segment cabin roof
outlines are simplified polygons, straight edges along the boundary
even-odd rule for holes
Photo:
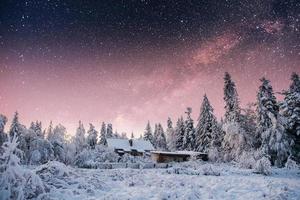
[[[155,149],[154,148],[152,144],[148,141],[141,139],[132,139],[132,147],[130,144],[130,140],[126,139],[109,138],[108,140],[107,138],[107,143],[108,147],[116,149],[118,149],[126,151],[131,151],[135,150],[139,152],[151,151]]]

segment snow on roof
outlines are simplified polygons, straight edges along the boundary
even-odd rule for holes
[[[131,147],[128,139],[123,139],[109,138],[108,140],[107,138],[107,143],[108,147],[116,149],[123,149],[124,151],[128,151],[135,150],[139,152],[142,152],[154,150],[154,148],[152,144],[148,141],[146,141],[142,139],[133,139],[132,141],[132,145]]]

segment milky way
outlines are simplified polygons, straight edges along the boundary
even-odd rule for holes
[[[22,122],[27,125],[33,120],[42,120],[44,127],[48,126],[49,120],[64,124],[72,135],[80,119],[86,124],[92,121],[99,130],[101,121],[111,122],[118,131],[134,132],[137,136],[142,133],[147,121],[165,123],[168,116],[174,120],[184,113],[186,106],[192,106],[194,120],[198,117],[202,96],[206,93],[213,106],[219,119],[223,113],[223,72],[228,71],[236,82],[242,106],[255,101],[259,80],[263,75],[270,79],[275,91],[279,92],[288,87],[290,75],[294,71],[300,73],[300,4],[296,1],[281,1],[277,0],[257,1],[244,0],[224,1],[211,0],[203,1],[150,1],[145,0],[135,1],[61,1],[57,0],[45,1],[1,1],[0,16],[0,112],[11,118],[15,110],[19,111]]]

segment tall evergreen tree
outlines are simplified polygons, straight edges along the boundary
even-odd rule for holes
[[[158,135],[159,134],[158,129],[158,124],[155,124],[155,126],[153,136],[153,144],[155,148],[157,147]]]
[[[110,123],[107,124],[106,138],[112,138],[113,136],[113,131],[112,124]]]
[[[53,146],[54,157],[59,161],[61,162],[65,162],[66,157],[65,150],[65,146],[66,140],[65,142],[66,133],[66,129],[63,125],[59,124],[53,129],[53,134],[49,136],[49,141]]]
[[[240,111],[238,95],[235,84],[232,80],[230,74],[227,72],[226,71],[224,78],[224,92],[225,110],[225,123],[232,122],[239,122],[240,114],[241,111]]]
[[[176,143],[175,141],[176,146],[176,150],[184,150],[183,142],[184,138],[185,129],[183,117],[179,118],[176,124],[175,134],[176,138]]]
[[[261,133],[272,127],[275,122],[275,118],[276,120],[279,112],[279,108],[277,104],[276,98],[274,95],[272,86],[270,85],[270,81],[264,78],[261,79],[262,84],[259,88],[259,91],[257,95],[257,130]]]
[[[47,129],[46,134],[47,140],[51,141],[50,140],[50,139],[53,135],[53,123],[51,120],[49,126]]]
[[[213,113],[213,109],[206,95],[204,95],[203,101],[201,106],[200,113],[198,120],[198,121],[195,132],[196,138],[196,145],[195,149],[200,152],[208,152],[212,145],[221,147],[222,135],[222,133],[219,125]]]
[[[153,141],[153,136],[152,131],[149,120],[148,122],[145,129],[143,138],[145,139],[143,140],[149,141],[153,144],[154,144]]]
[[[94,125],[90,123],[90,126],[88,131],[87,132],[88,136],[87,138],[87,142],[91,149],[95,149],[95,147],[97,143],[98,132],[95,129]]]
[[[35,132],[38,138],[39,137],[41,138],[44,139],[44,137],[42,129],[42,122],[40,121],[36,121],[35,126]]]
[[[104,145],[108,144],[107,143],[106,138],[106,126],[104,122],[102,122],[102,124],[100,132],[100,137],[99,144]]]
[[[165,135],[162,125],[159,123],[157,126],[157,135],[156,148],[163,150],[166,150],[167,148],[166,138]]]
[[[1,147],[3,143],[7,141],[7,135],[4,131],[5,126],[7,122],[7,117],[1,114],[0,115],[0,147]]]
[[[75,153],[77,154],[81,152],[84,148],[86,146],[85,131],[83,124],[80,120],[79,123],[78,127],[76,131],[75,138],[75,145],[76,151]]]
[[[259,91],[257,95],[257,105],[258,103],[257,112],[257,118],[258,120],[257,125],[257,129],[261,135],[262,143],[261,147],[262,151],[270,156],[271,162],[279,167],[283,165],[289,155],[290,149],[290,145],[288,140],[287,135],[282,125],[280,120],[279,111],[276,99],[274,95],[272,86],[270,84],[269,80],[262,78],[261,80],[262,84],[259,88]]]
[[[187,150],[194,150],[195,142],[195,131],[193,123],[194,123],[192,118],[191,117],[192,108],[188,107],[186,112],[185,112],[187,115],[187,119],[185,121],[184,135],[183,144],[183,148]]]
[[[174,130],[172,121],[170,117],[169,117],[167,121],[166,139],[167,141],[167,148],[172,151],[175,151],[176,149],[176,139],[175,130]]]
[[[15,112],[15,114],[13,118],[9,132],[10,137],[13,138],[14,136],[14,135],[19,138],[22,132],[21,124],[19,122],[18,116],[18,112]]]
[[[285,127],[289,136],[293,141],[292,151],[294,159],[295,158],[299,163],[300,161],[300,79],[298,74],[294,73],[293,73],[291,77],[292,82],[288,90],[283,92],[285,96],[284,99],[280,106],[280,111],[285,119],[286,123],[285,122]]]

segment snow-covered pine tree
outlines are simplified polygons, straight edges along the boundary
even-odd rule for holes
[[[87,142],[91,149],[95,149],[95,147],[97,143],[97,137],[98,133],[95,129],[94,125],[90,123],[90,127],[88,131],[87,132],[88,136],[87,138]]]
[[[54,160],[54,146],[50,143],[52,142],[49,141],[53,139],[53,133],[52,122],[51,122],[49,127],[47,130],[49,137],[50,140],[45,139],[41,137],[37,137],[34,131],[35,124],[33,122],[30,128],[28,129],[26,139],[29,151],[28,154],[28,163],[31,164],[43,164],[50,160]]]
[[[224,161],[238,160],[243,151],[245,150],[247,145],[246,140],[246,136],[245,138],[246,133],[240,123],[241,121],[241,110],[239,106],[239,101],[235,83],[232,80],[230,74],[226,72],[224,78],[224,92],[225,110],[225,114],[223,123],[222,128],[225,133],[224,138],[222,144],[222,150],[224,154]]]
[[[113,136],[113,131],[112,124],[110,123],[107,124],[106,138],[112,138]]]
[[[256,129],[256,121],[257,123],[256,114],[256,104],[254,103],[250,103],[246,105],[246,107],[241,109],[240,122],[239,124],[244,131],[245,133],[245,137],[248,148],[248,150],[252,149],[254,148],[255,150],[259,148],[260,146],[260,137],[257,132]]]
[[[40,121],[36,121],[35,126],[35,132],[38,138],[39,137],[41,138],[44,139],[44,137],[42,129],[42,122]]]
[[[107,143],[106,138],[106,126],[104,122],[102,122],[102,124],[100,132],[99,144],[104,145],[108,144]]]
[[[158,134],[158,124],[155,124],[155,126],[153,136],[153,145],[156,149],[157,146]]]
[[[262,151],[270,156],[272,164],[274,164],[279,167],[283,166],[289,155],[290,151],[290,144],[285,131],[282,125],[281,117],[279,115],[279,110],[276,99],[274,95],[272,86],[270,85],[270,81],[264,78],[261,79],[262,84],[259,88],[257,96],[257,106],[258,104],[257,111],[257,130],[259,131],[259,135],[261,135],[262,144],[261,147]]]
[[[229,73],[227,72],[226,71],[224,78],[224,92],[225,110],[225,114],[224,121],[225,123],[232,122],[239,122],[240,114],[241,111],[239,105],[238,93],[237,92],[235,83],[233,82]]]
[[[20,164],[20,158],[23,152],[17,147],[19,146],[18,142],[18,138],[15,134],[10,139],[3,144],[4,151],[0,158],[0,189],[1,199],[5,200],[16,199],[20,200],[23,199],[38,199],[39,195],[45,192],[45,188],[43,183],[39,176],[27,169],[23,168]]]
[[[166,138],[165,135],[162,125],[159,123],[157,126],[157,135],[156,148],[162,150],[166,150],[167,148]]]
[[[9,133],[10,138],[13,138],[14,135],[19,138],[22,133],[21,123],[20,125],[18,117],[18,112],[16,111],[13,118],[10,128]]]
[[[203,101],[200,109],[200,113],[195,131],[196,142],[196,146],[195,149],[200,152],[208,152],[212,145],[219,147],[221,146],[222,138],[222,134],[221,129],[218,123],[216,118],[213,113],[213,109],[206,95],[206,93],[203,98]]]
[[[153,136],[152,131],[149,120],[148,122],[145,129],[143,138],[145,139],[143,140],[149,141],[153,144],[154,144],[153,141]]]
[[[171,151],[175,151],[176,149],[176,141],[175,130],[174,130],[171,118],[169,117],[167,121],[166,139],[167,141],[167,148]]]
[[[259,90],[257,96],[257,130],[260,134],[261,133],[265,132],[267,129],[271,128],[276,121],[279,112],[279,108],[277,104],[276,98],[274,95],[272,86],[270,85],[270,81],[264,78],[261,79],[262,84],[259,88]]]
[[[75,153],[78,154],[83,150],[86,145],[85,132],[85,130],[82,122],[80,121],[79,120],[79,125],[76,131],[75,137],[74,139],[76,151]]]
[[[176,124],[175,132],[176,140],[175,145],[176,143],[176,150],[184,150],[183,142],[184,138],[185,129],[183,117],[182,117],[180,118],[179,118]]]
[[[192,108],[188,107],[186,112],[185,112],[187,115],[187,119],[185,121],[184,135],[183,144],[183,148],[186,150],[190,150],[190,151],[194,150],[195,142],[195,131],[193,123],[193,119],[191,117]]]
[[[2,145],[6,140],[7,142],[7,135],[4,131],[5,126],[7,122],[7,117],[1,114],[0,115],[0,149]]]
[[[12,121],[9,132],[9,136],[11,139],[15,136],[14,135],[18,138],[18,147],[21,151],[25,152],[25,153],[25,157],[24,155],[21,160],[23,164],[25,164],[27,160],[26,155],[28,155],[28,146],[26,142],[25,136],[27,131],[25,126],[21,124],[20,124],[18,115],[18,111],[17,113],[16,111]]]
[[[54,156],[57,160],[61,162],[65,162],[66,155],[65,154],[65,141],[66,129],[63,125],[59,124],[53,129],[53,133],[52,135],[48,135],[49,142],[52,144],[53,148]]]
[[[50,138],[54,137],[53,136],[53,124],[51,120],[48,129],[47,127],[46,136],[47,140],[49,140],[50,142]]]
[[[291,77],[291,81],[292,81],[288,90],[284,92],[285,98],[284,96],[284,101],[281,103],[280,108],[280,112],[284,118],[285,120],[285,127],[289,136],[293,141],[292,150],[293,157],[299,162],[300,162],[300,79],[298,74],[294,73],[293,73]]]

